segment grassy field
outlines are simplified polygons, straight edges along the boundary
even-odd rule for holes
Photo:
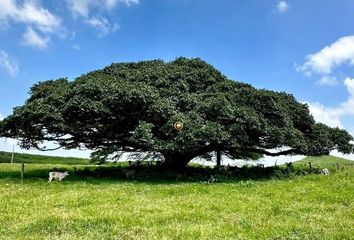
[[[324,156],[320,157],[307,157],[304,159],[300,161],[295,162],[293,166],[300,168],[309,168],[309,162],[311,162],[313,167],[321,168],[336,169],[339,167],[342,167],[354,165],[354,161],[343,159],[338,157],[330,156]]]
[[[35,240],[48,239],[258,239],[354,239],[354,167],[347,165],[351,162],[333,157],[311,159],[308,158],[294,165],[305,169],[309,160],[315,161],[322,166],[334,166],[338,161],[345,167],[333,170],[329,176],[312,174],[301,176],[259,178],[258,180],[245,180],[240,178],[228,179],[209,185],[202,184],[197,180],[184,181],[143,178],[133,179],[125,179],[109,175],[98,178],[94,173],[95,166],[77,166],[78,174],[73,173],[73,165],[66,165],[61,162],[54,164],[27,164],[24,182],[19,179],[20,164],[0,164],[0,239],[31,239]],[[46,177],[51,169],[70,170],[71,176],[62,182],[48,183]],[[121,171],[120,167],[108,166],[107,169]]]
[[[49,164],[62,164],[73,165],[78,164],[82,165],[85,164],[89,164],[89,160],[87,159],[68,157],[55,157],[51,156],[35,155],[31,154],[15,153],[14,158],[14,163],[23,163],[21,162],[28,163]],[[11,160],[11,153],[7,152],[0,151],[0,163],[9,163]]]

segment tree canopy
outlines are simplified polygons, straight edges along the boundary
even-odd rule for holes
[[[104,156],[117,152],[148,152],[161,154],[165,160],[165,165],[176,168],[185,166],[192,158],[210,153],[217,150],[234,159],[250,159],[262,155],[276,156],[289,154],[324,155],[335,149],[345,154],[354,152],[352,142],[353,138],[347,131],[316,123],[310,113],[307,105],[299,102],[290,94],[255,88],[248,84],[230,80],[212,66],[199,59],[179,58],[168,63],[160,60],[113,64],[103,69],[87,73],[71,81],[64,78],[36,83],[30,90],[30,96],[23,106],[16,107],[11,115],[0,122],[0,136],[20,139],[21,147],[43,149],[40,144],[44,141],[56,141],[62,147],[68,149],[83,147],[93,150],[99,155]],[[176,129],[173,125],[177,122],[183,123],[183,129]],[[285,148],[286,150],[275,152],[268,149]]]

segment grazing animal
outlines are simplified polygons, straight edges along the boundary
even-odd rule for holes
[[[212,174],[210,178],[208,181],[209,184],[216,182],[217,180]]]
[[[327,176],[328,174],[329,176],[329,170],[326,168],[325,168],[321,170],[321,173]]]
[[[61,181],[67,176],[69,176],[69,174],[66,170],[65,172],[49,172],[49,182],[50,182],[54,179],[56,179],[60,181]]]
[[[235,169],[228,164],[225,168],[225,173],[229,175],[230,177],[233,173],[233,169]]]
[[[134,178],[136,170],[123,170],[123,172],[125,175],[125,176],[127,179]]]
[[[217,180],[212,174],[211,177],[206,181],[201,181],[201,183],[206,184],[211,184],[217,181]]]

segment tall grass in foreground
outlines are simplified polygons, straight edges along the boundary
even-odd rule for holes
[[[320,239],[354,239],[354,167],[347,167],[327,176],[314,174],[279,179],[273,178],[254,180],[229,179],[210,185],[202,184],[198,181],[141,180],[124,180],[120,178],[98,178],[94,175],[72,175],[62,182],[48,183],[46,177],[50,169],[70,169],[74,166],[42,164],[27,164],[26,169],[27,177],[22,184],[18,177],[19,164],[0,164],[0,239],[31,239],[35,240],[46,239]],[[82,165],[82,170],[88,167]]]

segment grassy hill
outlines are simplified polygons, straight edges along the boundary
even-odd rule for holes
[[[298,163],[303,162],[307,162],[305,163],[311,162],[315,164],[332,165],[337,163],[342,164],[354,164],[354,161],[345,159],[343,158],[332,156],[331,155],[329,156],[311,157],[307,157],[299,161],[298,162]]]
[[[337,163],[339,167],[348,166],[354,166],[354,161],[341,158],[333,156],[321,156],[319,157],[307,157],[301,160],[294,163],[294,166],[299,168],[303,167],[305,168],[309,166],[309,162],[311,162],[313,167],[320,168],[337,168]]]
[[[19,153],[15,153],[14,162],[17,163],[22,163],[20,162],[29,163],[50,164],[57,164],[76,165],[80,165],[89,164],[89,159],[76,158],[70,157],[56,157],[50,156],[38,155]],[[11,157],[12,153],[0,151],[0,163],[8,163],[11,161]]]

